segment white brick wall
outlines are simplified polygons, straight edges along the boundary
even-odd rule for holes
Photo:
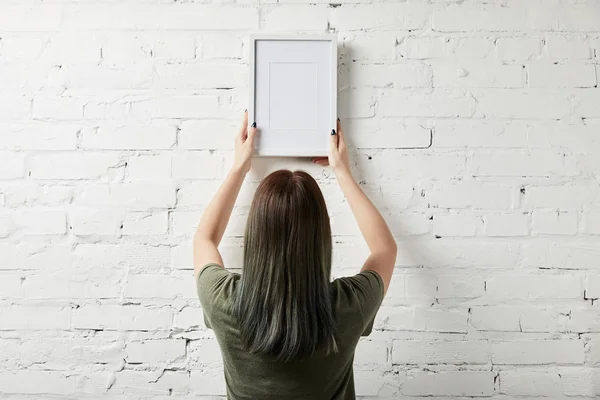
[[[232,139],[241,112],[247,107],[248,33],[258,31],[335,32],[339,38],[339,114],[347,130],[355,176],[387,218],[399,245],[397,269],[371,338],[360,341],[355,358],[357,394],[362,398],[522,399],[593,398],[600,396],[600,198],[598,183],[600,164],[600,5],[596,0],[400,1],[347,0],[339,2],[283,0],[180,1],[80,0],[25,1],[0,1],[0,370],[0,398],[13,400],[224,399],[225,390],[220,353],[213,333],[205,327],[192,278],[191,239],[199,217],[231,163]],[[321,182],[331,212],[334,235],[334,276],[355,273],[367,251],[331,173],[302,160],[258,159],[245,185],[221,247],[228,267],[241,268],[243,225],[259,177],[280,167],[305,168]]]

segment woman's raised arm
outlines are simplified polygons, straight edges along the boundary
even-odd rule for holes
[[[194,271],[197,278],[201,268],[208,264],[214,263],[223,266],[223,261],[218,249],[219,244],[229,221],[231,213],[246,175],[250,168],[255,139],[257,131],[255,122],[248,130],[248,116],[246,111],[240,129],[235,138],[235,160],[232,168],[217,192],[203,213],[194,238],[193,250],[194,256]]]
[[[338,119],[337,130],[331,132],[330,150],[328,159],[315,159],[316,163],[323,165],[329,164],[333,168],[340,186],[347,200],[356,219],[357,223],[371,253],[365,262],[361,271],[370,270],[377,272],[382,278],[384,285],[384,291],[387,292],[395,264],[397,252],[397,245],[384,219],[374,205],[353,178],[350,170],[346,145],[341,124]]]

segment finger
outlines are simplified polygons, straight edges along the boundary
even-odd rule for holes
[[[315,163],[319,162],[320,161],[328,161],[328,157],[315,157],[311,160]]]
[[[253,145],[256,137],[257,133],[258,130],[256,126],[256,122],[253,122],[253,123],[249,129],[248,127],[248,132],[247,139],[251,145]]]
[[[245,110],[240,128],[238,133],[238,137],[243,141],[245,140],[247,136],[248,122],[248,114],[247,110]]]
[[[346,146],[345,137],[341,123],[341,122],[338,118],[337,125],[337,133],[339,137],[338,142],[338,148],[345,148]]]
[[[337,133],[335,129],[332,129],[331,133],[330,131],[330,149],[332,150],[336,150],[337,152],[338,146],[338,137]]]
[[[314,162],[314,163],[322,166],[328,166],[329,164],[328,160],[317,160],[315,161]]]

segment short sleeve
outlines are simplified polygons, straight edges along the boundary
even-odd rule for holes
[[[216,264],[208,264],[201,269],[197,281],[197,289],[198,295],[203,311],[204,317],[204,321],[207,327],[211,329],[211,325],[210,321],[216,304],[222,302],[225,294],[224,290],[232,274],[224,268]]]
[[[371,333],[376,315],[382,303],[384,295],[384,286],[383,281],[379,274],[375,271],[367,270],[353,276],[340,279],[344,286],[350,286],[352,295],[356,298],[351,303],[356,303],[360,310],[362,321],[362,331],[361,336],[367,336]]]

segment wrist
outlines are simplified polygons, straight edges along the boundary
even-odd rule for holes
[[[248,168],[244,165],[238,165],[234,164],[231,168],[229,174],[234,176],[243,177],[247,174],[248,170]]]
[[[348,179],[353,180],[352,174],[348,166],[342,166],[334,170],[334,172],[338,180],[343,179]]]

